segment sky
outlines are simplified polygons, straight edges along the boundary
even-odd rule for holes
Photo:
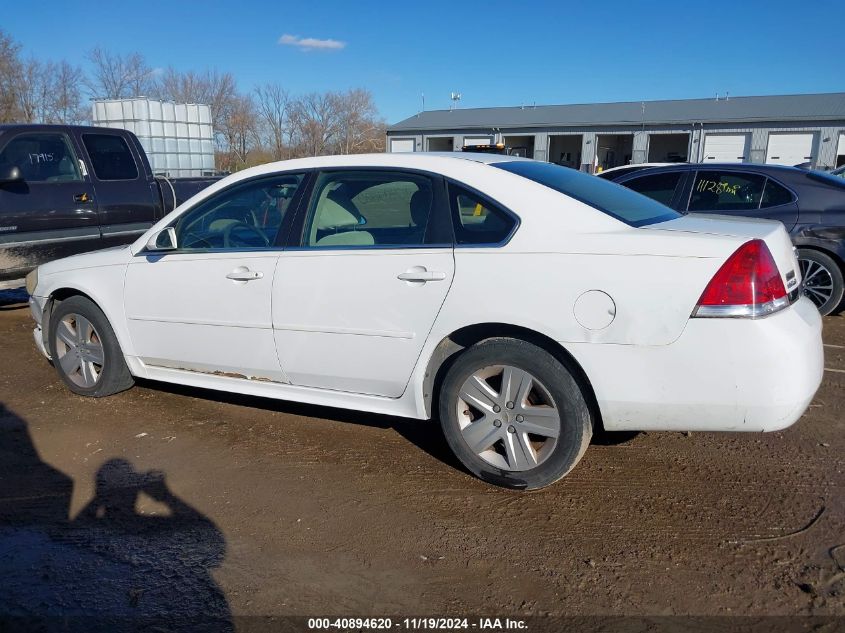
[[[428,0],[383,2],[374,0],[289,2],[282,0],[108,1],[42,0],[36,3],[6,1],[0,13],[0,26],[21,43],[25,54],[86,66],[85,53],[96,45],[120,53],[141,52],[153,68],[175,67],[180,70],[215,68],[233,73],[242,91],[267,82],[277,82],[294,94],[362,87],[370,90],[383,117],[392,124],[421,111],[424,94],[426,110],[450,108],[450,92],[461,92],[460,108],[710,97],[845,91],[841,35],[845,17],[845,1],[811,0],[801,3],[777,0],[571,1]]]

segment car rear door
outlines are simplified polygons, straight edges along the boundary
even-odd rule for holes
[[[453,281],[454,258],[444,183],[439,177],[402,170],[350,169],[325,171],[317,175],[309,204],[303,207],[295,244],[281,255],[273,288],[273,331],[282,368],[294,385],[396,398],[402,395],[425,342]]]
[[[145,163],[145,159],[120,131],[105,129],[81,133],[81,141],[96,189],[100,227],[104,246],[111,246],[130,242],[153,225],[157,219],[160,203],[156,183],[148,177],[149,169]]]
[[[715,169],[711,170],[702,169],[696,171],[688,188],[689,194],[685,210],[690,213],[700,213],[771,219],[781,221],[789,232],[798,221],[798,209],[797,198],[794,193],[776,180],[762,173],[740,170]]]
[[[0,139],[0,164],[18,166],[23,180],[0,185],[0,277],[9,279],[20,276],[41,263],[73,254],[97,249],[101,245],[94,189],[89,179],[83,175],[72,141],[63,130],[44,128],[39,131],[23,131],[4,134]]]

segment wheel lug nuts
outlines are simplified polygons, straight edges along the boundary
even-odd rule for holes
[[[501,420],[497,420],[494,420],[493,425],[497,428],[501,427],[502,423]]]
[[[499,405],[494,405],[493,410],[493,411],[497,413],[501,411],[501,407]]]
[[[524,416],[520,415],[517,415],[516,417],[516,421],[519,422],[523,422],[524,420]]]
[[[512,425],[509,425],[507,429],[509,433],[515,433],[516,428]]]
[[[514,407],[514,403],[512,402],[508,402],[507,401],[506,406],[509,409],[513,409]]]

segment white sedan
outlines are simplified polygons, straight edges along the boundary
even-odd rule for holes
[[[223,179],[180,206],[131,245],[67,258],[43,265],[28,278],[36,343],[72,392],[99,398],[128,388],[138,378],[420,419],[438,418],[450,446],[468,470],[492,484],[534,490],[564,477],[582,457],[594,430],[774,431],[789,426],[803,414],[822,380],[821,316],[800,291],[800,273],[789,237],[779,222],[686,216],[616,184],[552,164],[496,155],[381,154],[300,159],[252,168]]]

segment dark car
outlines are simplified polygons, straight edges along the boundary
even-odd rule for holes
[[[16,125],[0,125],[0,280],[17,279],[44,262],[74,254],[131,242],[177,205],[220,178],[214,177],[168,179],[155,177],[138,138],[127,130],[81,126],[20,124]]]
[[[738,164],[685,164],[650,168],[614,175],[609,173],[606,178],[661,202],[681,212],[774,219],[785,225],[797,249],[804,283],[804,292],[817,306],[822,314],[829,314],[840,308],[845,290],[843,271],[845,267],[845,180],[826,173],[776,165]]]

